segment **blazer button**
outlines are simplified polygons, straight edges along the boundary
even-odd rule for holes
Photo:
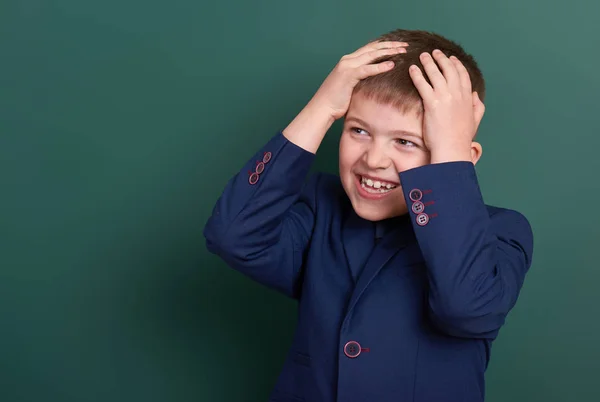
[[[256,168],[256,173],[260,175],[264,170],[265,166],[263,162],[258,162]]]
[[[271,160],[272,154],[271,152],[266,152],[263,157],[263,163],[267,163]]]
[[[258,182],[259,176],[260,175],[255,172],[249,176],[249,183],[252,185],[256,184]]]
[[[409,196],[409,197],[413,202],[420,201],[422,197],[422,191],[418,189],[414,189],[410,191]]]
[[[359,356],[361,352],[361,347],[359,343],[355,341],[350,341],[345,344],[344,348],[344,352],[347,357],[351,358],[355,358]]]
[[[419,226],[425,226],[429,221],[429,216],[425,213],[421,213],[416,217],[416,221]]]
[[[425,208],[424,209],[424,204],[420,201],[415,201],[412,206],[412,210],[415,214],[419,214],[423,212]]]

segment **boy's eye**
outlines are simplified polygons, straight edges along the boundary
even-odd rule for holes
[[[397,142],[404,146],[413,147],[417,146],[416,145],[416,144],[410,141],[402,139],[398,139]]]
[[[352,130],[351,131],[357,134],[363,135],[368,134],[365,130],[355,127],[354,127],[350,129]]]

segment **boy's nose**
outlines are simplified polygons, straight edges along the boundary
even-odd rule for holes
[[[372,147],[365,153],[364,158],[366,164],[369,168],[374,170],[377,169],[386,169],[391,166],[392,161],[386,154],[385,152],[377,147]]]

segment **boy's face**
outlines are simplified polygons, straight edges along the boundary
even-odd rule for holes
[[[399,172],[425,165],[430,163],[430,154],[424,145],[422,133],[422,119],[415,112],[403,113],[392,106],[371,100],[358,93],[353,96],[345,119],[339,152],[339,167],[342,184],[357,214],[367,220],[376,221],[405,214],[408,211],[399,180]]]

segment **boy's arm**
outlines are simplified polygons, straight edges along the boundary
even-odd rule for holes
[[[516,301],[526,274],[531,264],[533,248],[533,234],[528,221],[517,212],[505,210],[491,217],[482,199],[472,159],[477,148],[472,141],[486,109],[476,93],[472,91],[469,73],[455,56],[447,57],[440,50],[421,54],[421,61],[430,83],[425,80],[423,73],[418,66],[411,66],[409,73],[423,101],[423,138],[431,156],[431,164],[400,173],[400,179],[418,241],[428,269],[430,314],[433,321],[446,333],[457,336],[494,339]]]
[[[504,210],[491,216],[482,198],[473,163],[464,161],[456,161],[423,166],[400,173],[400,177],[404,194],[418,242],[427,266],[429,285],[429,306],[431,319],[442,330],[451,335],[463,337],[495,338],[507,315],[516,302],[526,274],[532,262],[533,244],[533,234],[527,219],[516,211]]]
[[[294,298],[299,296],[302,257],[311,237],[314,221],[314,197],[318,176],[306,180],[315,155],[297,146],[278,133],[246,163],[244,167],[228,182],[222,194],[217,201],[203,231],[209,251],[219,256],[231,267],[260,283]]]

